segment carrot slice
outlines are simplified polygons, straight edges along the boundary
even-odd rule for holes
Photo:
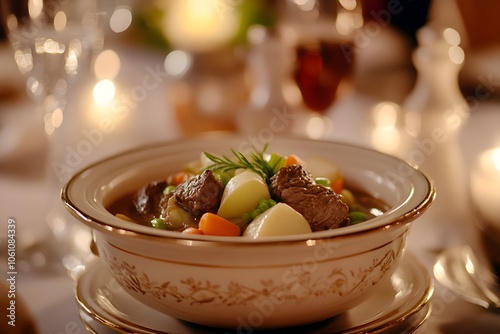
[[[189,227],[182,231],[183,234],[189,234],[200,235],[204,233],[199,229],[194,227],[193,227]]]
[[[202,215],[199,221],[199,228],[203,234],[207,235],[222,236],[241,236],[241,231],[239,226],[235,224],[224,218],[212,213],[206,213]]]
[[[193,174],[188,172],[183,172],[183,171],[172,175],[167,179],[168,184],[177,186],[188,179],[193,176]]]
[[[298,164],[304,166],[305,166],[305,162],[299,157],[296,155],[292,154],[287,156],[285,162],[285,166],[293,165],[294,164]]]
[[[340,193],[344,187],[344,177],[341,175],[339,175],[335,180],[331,182],[330,187],[335,193]]]

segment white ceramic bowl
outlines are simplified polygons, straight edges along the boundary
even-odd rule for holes
[[[96,163],[75,175],[63,189],[62,198],[65,205],[79,220],[93,229],[99,256],[125,291],[143,303],[173,317],[204,325],[235,328],[243,330],[292,326],[316,322],[346,311],[369,297],[379,283],[393,273],[404,250],[411,223],[429,207],[435,196],[434,188],[425,175],[399,159],[371,150],[341,143],[277,138],[271,142],[268,151],[284,154],[294,153],[305,158],[319,155],[334,161],[342,171],[348,184],[364,189],[372,195],[385,201],[391,207],[383,215],[356,225],[309,234],[252,240],[244,237],[224,237],[187,235],[143,226],[116,218],[105,209],[110,203],[138,189],[149,181],[164,178],[187,162],[198,158],[202,151],[229,154],[231,147],[243,151],[248,148],[252,138],[233,135],[214,134],[150,146],[127,152]]]

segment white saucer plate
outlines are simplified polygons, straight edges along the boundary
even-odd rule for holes
[[[238,333],[360,333],[411,333],[426,320],[431,310],[428,302],[433,292],[433,286],[430,274],[424,266],[413,254],[406,252],[391,279],[384,282],[371,298],[346,313],[318,323],[300,327],[269,331],[259,331],[244,325],[237,330],[232,330],[212,328],[181,321],[163,314],[137,301],[121,288],[101,262],[97,261],[77,280],[76,295],[81,319],[91,333],[107,334],[124,333],[166,333],[170,334],[219,333],[229,334]]]

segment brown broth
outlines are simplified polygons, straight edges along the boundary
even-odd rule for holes
[[[114,215],[119,214],[125,215],[135,222],[142,225],[152,227],[151,220],[156,217],[153,214],[145,216],[137,213],[134,208],[133,201],[134,194],[128,194],[110,205],[107,210]],[[387,211],[389,207],[383,200],[373,197],[365,191],[360,189],[352,188],[347,187],[353,194],[358,204],[358,211],[361,211],[367,215],[369,219],[374,218],[373,209],[383,212]]]
[[[359,206],[359,210],[367,214],[370,218],[374,218],[376,216],[371,212],[375,209],[382,212],[389,210],[390,206],[382,200],[374,197],[369,194],[363,190],[352,188],[347,188],[352,192]]]
[[[135,194],[128,194],[111,204],[107,209],[111,213],[114,215],[121,214],[126,216],[135,222],[139,224],[152,227],[150,222],[154,217],[153,215],[147,216],[137,213],[134,207],[133,200]]]

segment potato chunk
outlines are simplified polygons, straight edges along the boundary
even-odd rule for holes
[[[303,216],[285,203],[279,203],[256,217],[248,226],[243,235],[255,239],[262,237],[273,236],[279,236],[299,234],[310,233],[312,232],[309,224]]]
[[[236,175],[229,180],[223,192],[220,206],[216,214],[227,219],[230,218],[241,217],[244,213],[249,212],[256,208],[260,199],[269,199],[270,195],[269,190],[267,185],[259,175],[251,171],[246,170]]]

